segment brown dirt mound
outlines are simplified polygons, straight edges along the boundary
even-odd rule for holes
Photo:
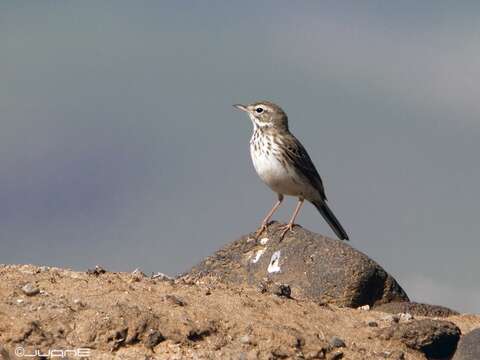
[[[265,292],[255,288],[230,286],[223,284],[209,285],[147,277],[138,272],[133,274],[93,271],[89,273],[27,265],[2,265],[0,271],[0,357],[15,359],[15,352],[22,348],[25,354],[32,354],[36,351],[71,351],[70,355],[79,348],[87,349],[91,359],[257,359],[306,358],[381,359],[404,354],[407,359],[425,359],[423,354],[404,345],[401,341],[383,340],[377,335],[379,330],[390,327],[393,322],[385,313],[343,308],[330,305],[320,305],[313,301],[290,298],[281,293]],[[480,325],[480,317],[470,315],[466,318],[459,316],[448,318],[465,332]]]

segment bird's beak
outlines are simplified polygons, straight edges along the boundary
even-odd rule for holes
[[[243,111],[248,112],[249,112],[246,106],[245,106],[241,104],[234,104],[236,105],[232,105],[236,108]]]

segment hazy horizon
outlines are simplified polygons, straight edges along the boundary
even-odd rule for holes
[[[465,312],[480,312],[479,263],[480,204],[478,200],[480,137],[479,67],[480,4],[437,1],[392,3],[253,1],[231,4],[220,2],[152,2],[102,1],[6,3],[0,4],[0,40],[4,48],[0,62],[0,165],[0,263],[29,263],[85,269],[99,264],[110,270],[181,273],[223,245],[256,228],[276,197],[257,177],[250,160],[248,144],[251,133],[250,120],[231,106],[264,98],[278,103],[289,114],[290,128],[307,149],[323,179],[330,204],[351,237],[350,244],[378,262],[395,277],[413,301],[441,304]],[[309,230],[334,236],[313,206],[305,204],[297,222]],[[273,219],[287,222],[296,201],[290,197]]]

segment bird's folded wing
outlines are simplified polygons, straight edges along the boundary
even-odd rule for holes
[[[326,198],[323,184],[319,174],[307,152],[301,143],[292,135],[289,142],[286,145],[286,154],[290,159],[294,165],[311,184],[314,187],[319,191],[321,196],[324,201]]]

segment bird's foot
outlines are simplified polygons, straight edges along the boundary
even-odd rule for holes
[[[280,241],[282,241],[285,236],[289,231],[293,231],[293,228],[297,225],[293,223],[290,223],[286,225],[279,228],[281,229],[278,229],[282,231],[280,237]]]
[[[254,237],[257,241],[258,239],[263,232],[267,230],[269,224],[267,223],[262,223],[258,230],[256,232],[254,236]]]

